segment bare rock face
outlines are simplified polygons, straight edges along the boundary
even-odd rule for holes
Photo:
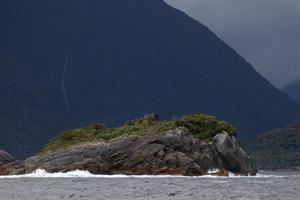
[[[143,137],[133,136],[126,138],[119,138],[107,143],[89,143],[78,145],[68,149],[64,149],[51,152],[33,157],[21,162],[15,162],[7,166],[6,174],[19,174],[31,172],[39,168],[44,169],[49,172],[66,172],[76,170],[86,170],[94,174],[124,174],[128,175],[151,174],[163,174],[195,176],[208,174],[213,169],[218,169],[215,175],[228,175],[229,171],[237,174],[248,175],[254,175],[256,171],[250,164],[249,159],[245,152],[240,148],[235,138],[231,137],[226,133],[218,134],[212,143],[206,143],[201,141],[189,134],[187,129],[183,128],[179,128],[162,134],[148,135]]]
[[[239,146],[237,141],[235,137],[231,137],[227,134],[220,134],[214,137],[214,144],[217,150],[223,159],[223,163],[226,169],[229,171],[236,173],[245,172],[249,172],[251,175],[257,173],[252,169],[254,168],[249,161],[249,157],[241,147]]]
[[[10,155],[10,154],[3,150],[0,150],[0,165],[6,164],[11,162],[15,161],[15,158]]]
[[[15,158],[10,155],[10,154],[3,150],[0,150],[0,175],[6,175],[10,173],[6,170],[8,169],[7,165],[15,161]]]

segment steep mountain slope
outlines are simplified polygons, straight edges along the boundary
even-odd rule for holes
[[[300,119],[298,121],[284,129],[279,129],[271,131],[259,137],[254,141],[244,146],[246,149],[256,162],[257,166],[261,168],[269,168],[273,169],[288,168],[300,168]]]
[[[0,92],[1,96],[0,101],[0,133],[1,137],[0,142],[0,146],[10,151],[20,159],[37,152],[43,144],[47,142],[52,135],[56,134],[59,130],[63,128],[63,123],[55,114],[39,90],[41,89],[23,72],[21,67],[16,62],[0,53]]]
[[[220,118],[232,122],[239,130],[241,138],[251,138],[269,129],[286,125],[300,116],[300,106],[274,87],[254,70],[253,67],[222,41],[215,36],[208,28],[179,11],[169,6],[161,0],[54,0],[50,1],[34,0],[23,1],[13,0],[2,0],[0,7],[0,22],[3,26],[0,35],[1,48],[10,55],[14,56],[23,63],[32,67],[25,69],[29,72],[39,74],[34,78],[45,83],[44,91],[53,91],[49,98],[55,107],[73,117],[76,122],[81,123],[91,121],[107,120],[113,123],[120,123],[144,114],[155,112],[160,114],[164,119],[191,113],[200,112],[216,115]]]
[[[283,91],[291,97],[291,98],[300,103],[300,80],[299,80],[284,87],[282,90]]]

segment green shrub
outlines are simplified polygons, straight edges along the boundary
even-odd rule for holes
[[[179,127],[183,127],[187,128],[192,135],[201,140],[208,142],[212,141],[213,137],[218,134],[224,132],[224,131],[233,136],[236,136],[237,130],[233,126],[228,123],[221,121],[217,120],[215,117],[203,114],[195,114],[182,117],[182,118],[170,121],[159,121],[158,115],[150,114],[152,115],[147,115],[143,118],[127,122],[124,126],[117,128],[108,128],[102,125],[98,124],[84,128],[66,131],[61,135],[55,138],[47,145],[45,147],[42,152],[44,153],[49,151],[53,151],[59,149],[82,143],[97,141],[101,141],[106,142],[114,139],[120,137],[126,137],[134,135],[139,136],[143,136],[149,134],[156,134],[165,132]]]
[[[218,121],[215,117],[207,115],[201,114],[196,114],[192,115],[186,116],[176,121],[175,124],[178,128],[178,126],[186,127],[190,132],[192,134],[199,139],[207,142],[211,141],[213,137],[217,134],[224,132],[224,131],[233,136],[236,136],[237,132],[237,129],[235,128],[230,124],[223,121]]]

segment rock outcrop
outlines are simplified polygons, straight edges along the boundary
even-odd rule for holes
[[[11,162],[15,161],[15,158],[10,155],[10,154],[3,150],[0,150],[0,165],[6,164]]]
[[[10,174],[8,170],[8,169],[12,167],[10,166],[9,165],[9,164],[14,162],[16,161],[15,158],[5,151],[0,149],[0,175],[5,175]],[[16,170],[15,168],[14,171]],[[12,168],[14,168],[13,166]]]
[[[209,174],[213,169],[215,175],[228,175],[228,172],[244,175],[253,175],[257,172],[250,164],[249,159],[245,152],[240,148],[235,137],[231,136],[224,132],[215,136],[213,142],[207,143],[200,140],[191,135],[187,128],[178,128],[159,134],[154,134],[143,136],[132,136],[125,138],[118,138],[109,142],[100,142],[79,144],[71,147],[41,154],[21,162],[13,162],[1,164],[1,171],[0,175],[9,174],[21,174],[31,172],[39,168],[44,169],[49,172],[66,172],[76,170],[86,170],[94,174],[124,174],[128,175],[151,174],[165,174],[195,176]]]

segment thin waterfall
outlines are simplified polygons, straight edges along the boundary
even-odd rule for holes
[[[68,60],[68,52],[66,48],[65,51],[65,61],[63,73],[61,79],[61,87],[65,103],[66,110],[67,109],[71,108],[70,107],[69,101],[65,86],[65,78],[67,74],[68,70],[69,61]]]

